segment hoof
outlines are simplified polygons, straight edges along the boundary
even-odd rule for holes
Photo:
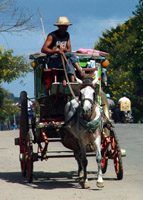
[[[79,182],[80,186],[84,189],[87,189],[91,187],[86,183],[82,182]]]
[[[104,186],[104,182],[97,182],[96,184],[98,188],[103,188]]]
[[[79,181],[79,183],[83,189],[87,189],[91,187],[88,185],[88,181],[86,179],[86,181],[82,178],[80,178]]]
[[[89,183],[85,183],[84,185],[84,189],[89,189],[91,187],[87,184]]]

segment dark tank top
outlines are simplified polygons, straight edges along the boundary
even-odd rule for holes
[[[68,41],[70,37],[68,32],[64,32],[66,33],[64,35],[60,35],[58,31],[59,30],[57,30],[52,32],[48,35],[52,35],[53,39],[52,43],[49,47],[50,49],[54,49],[52,48],[56,47],[60,48],[62,44],[63,49],[64,48],[67,48],[67,41]]]

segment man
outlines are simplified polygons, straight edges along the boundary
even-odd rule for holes
[[[69,76],[71,81],[74,82],[75,80],[75,76],[74,78],[75,73],[75,69],[78,71],[81,77],[81,79],[85,75],[78,63],[78,60],[74,53],[71,52],[71,47],[70,36],[68,32],[67,33],[68,26],[72,25],[69,21],[67,17],[62,16],[61,18],[60,16],[56,24],[53,24],[58,27],[58,30],[51,32],[48,36],[41,50],[42,53],[46,53],[49,59],[48,66],[51,68],[63,68],[63,65],[61,57],[62,53],[64,53],[71,67],[71,69],[68,65],[65,61],[67,73]]]
[[[124,123],[125,121],[125,112],[129,113],[130,115],[131,111],[131,103],[130,99],[126,97],[126,93],[124,92],[123,91],[123,96],[119,99],[118,104],[118,108],[116,110],[117,117],[119,122],[120,122]]]
[[[126,93],[124,92],[123,91],[123,96],[119,99],[118,104],[120,104],[120,110],[124,109],[123,107],[122,109],[122,104],[121,106],[122,102],[124,103],[125,101],[126,106],[126,110],[129,111],[131,110],[131,103],[130,99],[126,97]],[[125,110],[123,110],[123,111],[124,111]]]

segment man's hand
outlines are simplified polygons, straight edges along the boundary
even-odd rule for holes
[[[67,50],[63,48],[56,48],[55,53],[57,53],[61,55],[62,54],[65,52],[67,52]]]

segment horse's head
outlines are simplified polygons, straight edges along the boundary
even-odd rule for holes
[[[81,82],[80,80],[80,97],[79,95],[80,106],[82,110],[82,112],[84,119],[88,120],[86,121],[90,120],[91,117],[95,109],[94,109],[97,102],[97,96],[99,89],[99,85],[95,82],[97,81],[89,79],[85,79]]]

